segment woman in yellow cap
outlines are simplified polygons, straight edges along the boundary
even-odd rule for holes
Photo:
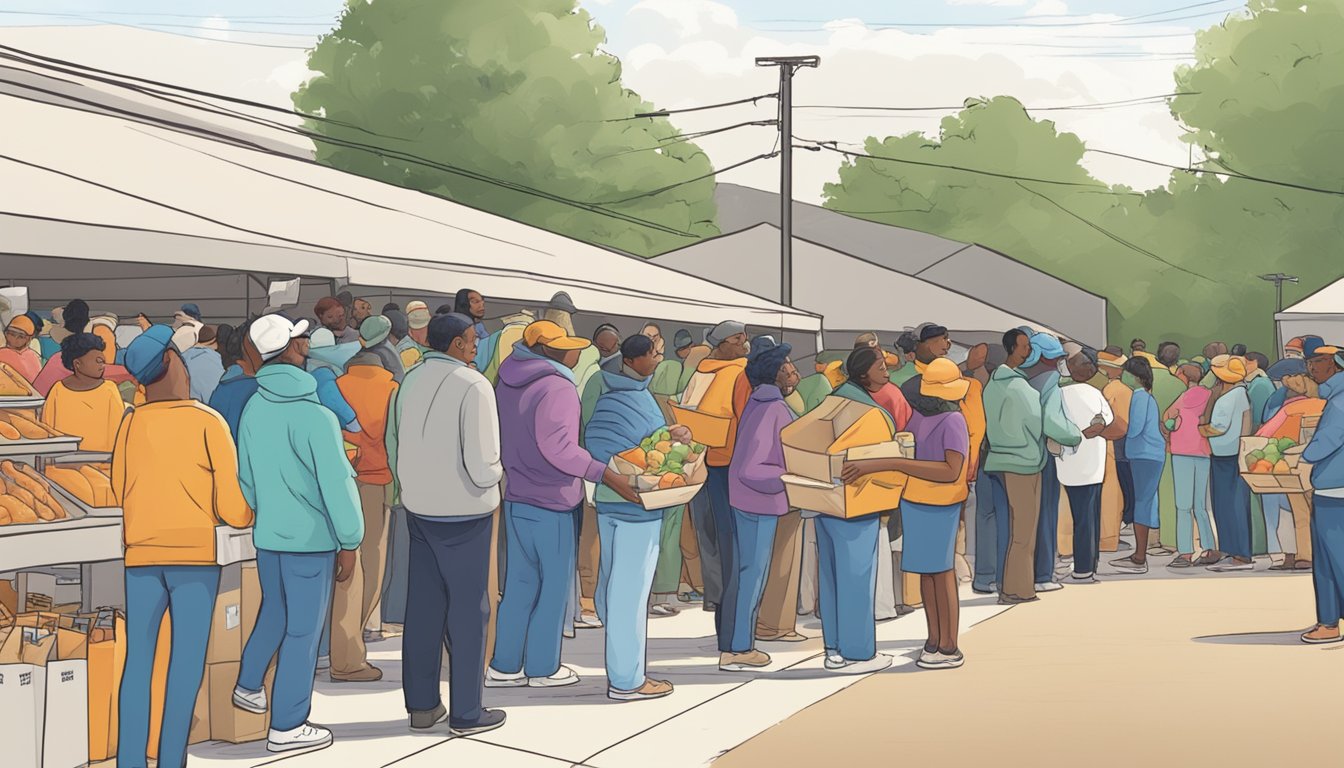
[[[92,333],[78,333],[68,337],[62,342],[59,360],[72,373],[51,387],[40,416],[44,423],[64,433],[81,437],[80,449],[90,451],[111,452],[126,406],[117,385],[105,378],[109,348],[104,339]]]
[[[30,346],[38,328],[31,317],[26,314],[13,316],[5,330],[5,345],[0,350],[0,362],[7,365],[30,383],[36,378],[42,367],[41,357]]]
[[[954,557],[961,506],[968,497],[967,473],[970,465],[970,445],[968,427],[959,405],[971,387],[956,364],[946,358],[936,358],[924,368],[918,396],[909,400],[914,412],[906,428],[915,435],[915,459],[880,459],[846,462],[842,475],[847,484],[876,471],[899,471],[909,476],[900,505],[904,540],[902,570],[920,575],[929,636],[917,664],[924,669],[949,669],[962,666],[964,658],[958,647],[959,602]]]
[[[1221,354],[1211,360],[1211,370],[1216,378],[1208,412],[1199,432],[1209,439],[1211,454],[1210,490],[1219,551],[1207,554],[1197,562],[1214,571],[1243,571],[1252,569],[1251,508],[1249,487],[1240,479],[1239,455],[1241,437],[1252,434],[1253,420],[1248,392],[1243,383],[1248,372],[1243,358]]]

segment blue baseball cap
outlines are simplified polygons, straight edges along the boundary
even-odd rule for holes
[[[1312,335],[1302,336],[1302,349],[1304,358],[1309,359],[1316,355],[1318,349],[1322,347],[1327,346],[1321,337]]]
[[[173,349],[172,342],[174,330],[166,325],[156,324],[135,338],[125,350],[122,363],[137,382],[143,385],[152,383],[162,377],[165,369],[164,356],[169,349]]]
[[[190,317],[197,321],[202,321],[202,314],[197,304],[193,303],[186,303],[181,306],[180,311]]]
[[[1052,334],[1041,332],[1031,334],[1030,338],[1031,354],[1023,364],[1022,368],[1029,368],[1037,364],[1041,359],[1056,360],[1066,357],[1065,351],[1060,341]]]

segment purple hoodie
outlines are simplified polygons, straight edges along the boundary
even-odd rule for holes
[[[729,495],[732,508],[751,514],[781,516],[787,513],[789,508],[782,475],[786,473],[780,431],[794,421],[793,412],[786,403],[779,387],[763,383],[754,390],[740,418],[736,447],[729,469]]]
[[[558,512],[571,511],[579,506],[583,498],[582,480],[601,484],[605,467],[579,445],[580,400],[574,381],[555,363],[519,345],[499,369],[497,395],[502,447],[502,462],[506,471],[505,501],[522,503]]]

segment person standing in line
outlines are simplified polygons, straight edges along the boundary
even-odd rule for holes
[[[916,353],[918,341],[913,332],[907,331],[901,334],[893,345],[893,349],[903,363],[889,372],[890,381],[898,387],[902,386],[910,379],[914,377],[919,373],[914,364],[917,360]]]
[[[701,570],[705,588],[703,610],[716,612],[725,595],[729,580],[736,573],[734,516],[730,505],[728,476],[740,417],[753,389],[744,374],[750,347],[744,324],[732,321],[721,323],[706,334],[706,340],[713,347],[710,355],[701,361],[696,372],[711,378],[698,407],[702,412],[729,420],[725,446],[708,448],[706,460],[708,475],[707,486],[691,503],[692,518],[699,546]],[[730,627],[716,614],[715,623],[720,653],[731,653]]]
[[[352,578],[336,585],[333,600],[331,631],[331,679],[335,682],[372,682],[382,678],[382,671],[368,662],[363,630],[372,617],[382,590],[387,546],[389,485],[392,480],[385,443],[386,421],[391,400],[398,386],[378,355],[366,350],[355,355],[349,362],[345,373],[336,380],[339,389],[356,414],[362,431],[344,433],[344,439],[359,448],[354,463],[358,493],[364,521],[364,535],[358,550]],[[375,325],[381,316],[369,316],[364,322],[360,333]]]
[[[1186,390],[1184,383],[1176,376],[1175,372],[1180,362],[1181,348],[1175,341],[1164,341],[1159,344],[1156,362],[1152,363],[1154,382],[1152,393],[1157,404],[1159,416],[1167,410]],[[1174,528],[1177,515],[1172,463],[1168,454],[1159,483],[1159,519],[1161,524],[1159,530],[1150,536],[1150,554],[1158,556],[1175,554],[1176,536]]]
[[[453,736],[469,736],[502,727],[506,713],[482,707],[487,637],[493,596],[488,591],[494,509],[498,508],[503,471],[496,395],[483,375],[470,366],[478,351],[474,325],[468,316],[452,313],[433,317],[428,327],[430,350],[391,397],[386,432],[386,451],[395,489],[405,510],[410,537],[408,606],[403,643],[403,691],[411,728],[426,731],[446,719]],[[450,710],[442,705],[439,682],[444,646],[449,649]]]
[[[220,568],[216,563],[215,526],[248,527],[254,520],[238,482],[236,450],[222,417],[190,398],[189,374],[179,354],[171,347],[172,328],[158,324],[139,336],[128,348],[125,361],[134,379],[145,388],[147,402],[124,420],[112,448],[112,492],[122,508],[125,541],[126,659],[120,686],[117,766],[145,768],[150,725],[151,683],[159,632],[166,611],[171,621],[171,649],[165,688],[158,754],[159,765],[184,766],[192,712],[203,676],[213,608],[218,594]],[[65,339],[66,350],[79,343],[77,335]]]
[[[965,658],[958,648],[959,600],[954,561],[959,515],[967,496],[970,444],[966,420],[959,404],[972,386],[953,362],[941,356],[926,364],[920,375],[919,394],[910,401],[914,411],[909,427],[915,438],[916,454],[914,459],[882,459],[846,462],[841,476],[848,484],[871,472],[892,470],[905,473],[909,477],[901,499],[904,545],[902,569],[919,575],[929,635],[916,665],[926,669],[950,669],[962,666]]]
[[[1201,554],[1195,550],[1193,535],[1197,526],[1201,549],[1216,552],[1217,544],[1208,509],[1208,494],[1210,470],[1210,451],[1208,439],[1200,433],[1200,425],[1211,395],[1209,390],[1200,385],[1203,374],[1201,367],[1188,362],[1180,366],[1176,375],[1187,385],[1187,390],[1163,414],[1162,431],[1168,438],[1172,459],[1177,511],[1177,556],[1167,567],[1178,569],[1193,567]]]
[[[366,298],[356,298],[352,301],[350,312],[351,326],[357,330],[361,329],[363,324],[369,317],[373,316],[373,306]]]
[[[205,325],[200,328],[196,344],[182,354],[191,377],[191,397],[199,402],[208,403],[214,391],[223,376],[224,370],[217,341],[218,326]]]
[[[1132,476],[1124,451],[1125,440],[1123,435],[1108,443],[1107,474],[1103,484],[1100,529],[1100,552],[1115,552],[1131,547],[1129,543],[1121,540],[1120,536],[1125,526],[1132,525]],[[1106,381],[1101,390],[1113,414],[1117,431],[1122,429],[1127,433],[1129,412],[1133,391],[1123,380],[1123,366],[1129,360],[1118,346],[1111,346],[1098,353],[1098,366]]]
[[[1044,459],[1041,477],[1041,507],[1038,522],[1036,548],[1034,554],[1035,592],[1056,591],[1064,586],[1055,580],[1058,540],[1058,520],[1061,488],[1056,464],[1051,456],[1067,448],[1076,448],[1083,438],[1077,426],[1068,419],[1064,411],[1059,383],[1063,375],[1068,373],[1064,349],[1057,338],[1047,333],[1034,333],[1030,341],[1032,352],[1023,366],[1031,386],[1039,393],[1042,417],[1042,446]]]
[[[497,335],[493,335],[488,332],[485,325],[487,310],[486,300],[480,292],[472,289],[460,289],[454,297],[454,312],[465,316],[472,320],[477,342],[477,356],[471,363],[478,371],[484,371],[492,358],[499,339]]]
[[[251,321],[240,326],[222,353],[222,362],[227,367],[209,402],[209,406],[224,418],[236,443],[239,424],[244,407],[257,388],[255,373],[260,366],[260,358],[249,336]]]
[[[679,613],[677,597],[684,565],[683,553],[680,545],[687,504],[665,510],[661,528],[657,563],[652,588],[652,595],[649,607],[649,616],[666,617]],[[678,385],[683,369],[680,359],[664,359],[657,365],[648,389],[661,408],[664,403],[679,393]],[[664,340],[657,325],[651,323],[645,326],[644,334],[654,341],[654,346],[661,356]],[[678,339],[684,335],[689,340],[689,333],[679,330],[673,338]],[[657,332],[657,338],[649,336],[650,332]]]
[[[1103,393],[1089,383],[1097,373],[1097,351],[1082,345],[1066,361],[1070,380],[1061,384],[1060,397],[1065,417],[1082,433],[1082,440],[1076,448],[1062,448],[1059,456],[1054,458],[1058,478],[1067,496],[1073,523],[1074,552],[1071,578],[1076,583],[1094,583],[1100,545],[1100,514],[1102,486],[1106,469],[1106,447],[1109,441],[1123,436]]]
[[[336,297],[327,297],[318,301],[314,309],[314,313],[321,325],[331,331],[337,344],[354,343],[359,341],[359,334],[356,329],[348,325],[347,320],[350,310]],[[349,296],[348,292],[341,295]]]
[[[1211,372],[1216,381],[1200,431],[1209,441],[1211,452],[1210,480],[1214,522],[1218,538],[1218,551],[1207,554],[1196,562],[1216,572],[1253,570],[1250,489],[1240,477],[1240,439],[1252,433],[1253,419],[1247,390],[1243,384],[1247,369],[1242,358],[1221,355],[1211,360]]]
[[[500,367],[497,398],[502,438],[502,460],[508,479],[504,495],[507,557],[502,601],[499,607],[493,660],[486,671],[485,687],[520,687],[549,688],[577,684],[579,676],[560,662],[567,603],[572,592],[576,570],[578,523],[583,497],[583,482],[604,483],[629,503],[640,502],[628,479],[599,462],[579,444],[580,404],[572,370],[588,340],[570,336],[554,322],[536,321],[524,329],[523,338]]]
[[[43,367],[40,355],[29,347],[37,331],[37,327],[31,318],[24,313],[13,317],[9,322],[5,330],[5,345],[0,348],[0,362],[5,364],[30,383],[36,380]]]
[[[403,369],[408,370],[417,363],[424,353],[430,350],[427,344],[427,330],[431,317],[428,307],[425,302],[416,300],[408,303],[406,307],[406,313],[408,329],[406,335],[399,340],[395,347],[402,361]]]
[[[1311,571],[1313,553],[1311,548],[1309,514],[1303,514],[1303,504],[1294,510],[1285,494],[1266,494],[1261,497],[1264,507],[1268,549],[1271,554],[1283,553],[1284,561],[1270,567],[1271,571]],[[1284,389],[1291,394],[1277,411],[1272,413],[1256,433],[1258,437],[1290,439],[1296,443],[1301,439],[1303,418],[1307,416],[1321,416],[1326,404],[1319,394],[1319,385],[1306,374],[1288,374],[1284,380]],[[1280,529],[1281,522],[1292,522],[1292,534]],[[1290,516],[1288,521],[1282,520],[1285,512]],[[1305,511],[1309,513],[1309,503]]]
[[[115,384],[105,378],[106,360],[109,355],[104,341],[96,335],[80,333],[66,337],[61,346],[61,361],[73,374],[55,383],[46,397],[40,416],[43,423],[65,434],[79,436],[81,451],[112,451],[127,406]]]
[[[1314,436],[1303,452],[1301,460],[1312,465],[1311,477],[1313,513],[1311,517],[1311,533],[1314,562],[1313,584],[1316,601],[1317,624],[1299,637],[1307,644],[1329,644],[1344,640],[1338,624],[1344,615],[1344,349],[1332,345],[1315,348],[1307,363],[1309,375],[1319,386],[1319,392],[1327,401]]]
[[[345,453],[337,418],[318,400],[316,379],[304,370],[309,322],[271,313],[253,321],[248,334],[263,363],[257,374],[258,390],[244,408],[239,430],[239,477],[244,496],[257,515],[254,536],[262,598],[256,624],[243,650],[238,681],[233,694],[234,706],[259,715],[272,710],[267,750],[280,752],[330,745],[332,732],[308,721],[319,642],[331,603],[332,579],[342,583],[352,578],[364,528],[353,469]],[[272,702],[268,702],[262,679],[278,652]]]
[[[585,482],[584,504],[578,522],[578,555],[575,582],[566,611],[567,619],[565,637],[574,637],[576,629],[597,629],[603,626],[596,612],[595,601],[600,563],[600,545],[597,511],[592,499],[596,492],[596,484]],[[614,364],[621,359],[621,338],[616,327],[610,324],[601,324],[593,334],[593,344],[581,351],[574,372],[581,403],[580,428],[580,443],[586,447],[585,436],[587,425],[593,414],[600,396],[606,391],[606,381],[601,373],[604,366]]]
[[[1148,572],[1147,558],[1152,552],[1149,547],[1151,532],[1160,526],[1158,488],[1166,456],[1166,447],[1159,425],[1159,408],[1152,394],[1152,368],[1147,357],[1134,357],[1127,362],[1124,371],[1136,382],[1128,422],[1126,441],[1126,452],[1134,479],[1135,499],[1135,549],[1131,556],[1110,561],[1113,567],[1124,573],[1141,574]]]
[[[405,370],[398,352],[388,340],[392,329],[391,319],[381,315],[371,315],[361,323],[359,332],[361,348],[379,358],[382,368],[391,374],[395,383],[400,384],[404,377]]]
[[[994,481],[1003,487],[1008,503],[1008,515],[998,514],[997,527],[1002,560],[999,604],[1010,605],[1035,601],[1034,568],[1037,531],[1041,502],[1041,472],[1047,460],[1043,448],[1041,397],[1020,369],[1033,353],[1030,337],[1021,328],[1014,328],[1004,334],[1003,345],[1008,354],[1004,364],[996,368],[985,393],[988,450],[983,470],[996,476]]]
[[[732,517],[732,568],[724,573],[723,601],[715,618],[719,625],[720,671],[736,672],[767,667],[772,657],[755,648],[755,631],[779,518],[790,511],[782,477],[785,472],[780,431],[794,421],[794,414],[784,401],[801,379],[789,358],[791,345],[782,344],[752,351],[742,375],[751,388],[750,399],[740,412],[734,452],[726,473],[728,500]]]
[[[714,350],[706,343],[695,343],[691,331],[679,331],[674,340],[677,355],[682,361],[682,373],[678,383],[678,393],[683,392],[689,382],[690,377],[698,371],[700,363]],[[702,337],[707,339],[707,331]]]
[[[665,697],[673,692],[671,683],[646,677],[646,646],[649,600],[658,559],[660,537],[665,509],[650,510],[626,500],[605,485],[595,489],[601,558],[595,596],[596,614],[605,627],[605,664],[608,681],[607,697],[621,702]],[[585,431],[585,444],[595,460],[605,465],[614,455],[624,452],[667,425],[666,418],[648,388],[661,357],[653,340],[643,334],[628,337],[621,345],[619,361],[609,361],[599,374],[606,384]],[[685,427],[672,427],[672,438],[689,446],[692,437]]]

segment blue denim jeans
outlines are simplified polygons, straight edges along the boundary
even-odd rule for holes
[[[1252,559],[1250,490],[1239,474],[1239,460],[1237,456],[1214,456],[1211,460],[1210,485],[1212,496],[1213,515],[1217,529],[1219,551],[1244,559]]]
[[[1074,563],[1073,574],[1093,574],[1096,570],[1099,553],[1100,527],[1100,514],[1102,485],[1098,483],[1093,485],[1077,486],[1069,486],[1064,488],[1069,500],[1073,526]]]
[[[168,667],[157,764],[164,766],[184,766],[192,714],[203,676],[212,615],[219,587],[220,567],[212,565],[196,566],[141,566],[125,568],[127,652],[120,688],[117,765],[132,768],[146,768],[151,705],[151,680],[158,637],[164,613],[168,612],[171,623],[171,653]]]
[[[1134,524],[1158,530],[1160,524],[1159,488],[1165,461],[1130,459],[1129,464],[1133,481],[1135,505]],[[1247,510],[1247,540],[1249,546],[1249,504]],[[1236,482],[1245,487],[1238,477]],[[1155,539],[1151,544],[1157,544]]]
[[[1061,488],[1058,478],[1057,468],[1053,457],[1048,456],[1041,474],[1041,502],[1034,562],[1034,579],[1036,583],[1046,583],[1054,580],[1054,572],[1058,551],[1058,529]]]
[[[328,620],[335,566],[335,553],[289,553],[258,549],[257,566],[262,596],[257,622],[243,650],[237,686],[254,693],[263,689],[265,674],[272,661],[276,658],[276,672],[270,699],[271,729],[281,731],[292,730],[304,724],[309,717],[316,660],[322,627]]]
[[[1009,536],[1009,507],[1007,494],[1000,475],[982,472],[976,483],[975,570],[973,587],[982,592],[992,591],[990,587],[1001,583],[1003,569]]]
[[[735,541],[735,569],[725,584],[724,601],[719,608],[720,624],[724,631],[720,635],[721,651],[733,653],[744,653],[754,649],[754,634],[771,558],[778,517],[771,515],[757,515],[733,509]],[[728,639],[728,649],[722,649],[724,632]]]
[[[730,505],[729,494],[729,467],[708,467],[708,477],[707,486],[700,496],[707,499],[712,519],[718,564],[720,587],[720,610],[715,613],[715,627],[720,652],[732,652],[732,625],[724,618],[730,615],[722,610],[722,605],[729,602],[739,567],[736,528],[737,515]],[[702,557],[701,567],[706,586],[706,600],[712,602],[710,595],[710,581],[706,573],[713,565]]]
[[[1172,455],[1172,459],[1177,519],[1177,549],[1180,554],[1194,554],[1194,529],[1197,524],[1201,548],[1208,550],[1218,549],[1208,507],[1208,496],[1210,477],[1210,458],[1201,456]],[[1266,517],[1268,520],[1270,504],[1266,502]]]
[[[628,515],[611,512],[599,501],[597,505],[600,554],[598,581],[595,593],[596,611],[605,628],[605,664],[609,687],[619,691],[635,691],[646,681],[646,660],[648,604],[658,560],[663,522],[662,516],[634,520]]]
[[[1288,542],[1286,550],[1283,542],[1279,541],[1278,528],[1283,512],[1290,509],[1287,496],[1283,494],[1264,494],[1259,497],[1261,503],[1266,534],[1266,549],[1269,554],[1279,554],[1296,549],[1295,542]]]
[[[824,646],[828,655],[838,654],[848,660],[865,661],[876,656],[875,603],[877,579],[876,561],[879,551],[879,539],[884,538],[879,515],[849,519],[821,515],[815,519],[818,553],[818,610],[822,624]]]
[[[498,609],[494,652],[491,666],[500,673],[512,675],[522,671],[529,677],[545,678],[557,673],[561,663],[561,644],[566,618],[566,610],[577,567],[577,528],[581,507],[559,512],[517,502],[505,502],[504,511],[507,534],[507,567],[502,599]]]
[[[1315,592],[1318,623],[1328,626],[1336,626],[1344,615],[1344,499],[1313,495],[1314,508],[1310,523],[1313,551],[1313,584]]]

